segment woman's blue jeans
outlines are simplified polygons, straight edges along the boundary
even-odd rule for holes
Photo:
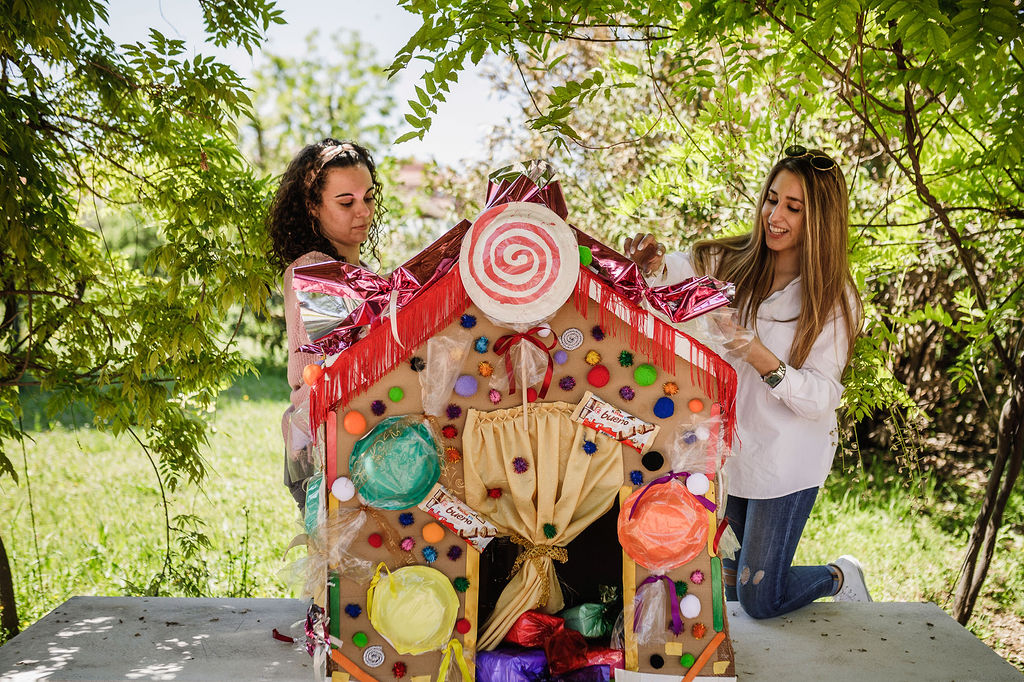
[[[726,586],[727,600],[738,601],[752,618],[767,618],[785,614],[820,598],[832,595],[835,590],[832,571],[827,566],[792,566],[796,548],[818,492],[818,488],[809,488],[783,497],[770,499],[751,499],[729,496],[725,515],[742,546],[735,560],[723,559],[727,580],[730,573],[735,576],[735,586]]]

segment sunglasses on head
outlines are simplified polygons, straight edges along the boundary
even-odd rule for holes
[[[821,171],[830,171],[836,167],[835,161],[821,152],[812,152],[802,145],[793,145],[785,149],[785,153],[788,158],[797,159],[805,157],[809,157],[809,163],[815,169]]]

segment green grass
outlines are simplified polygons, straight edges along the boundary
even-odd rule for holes
[[[70,596],[137,594],[161,569],[164,554],[163,515],[157,482],[147,458],[131,440],[71,426],[66,419],[51,430],[33,432],[34,442],[26,444],[28,473],[17,486],[7,477],[0,484],[0,529],[14,569],[22,626],[26,627]],[[246,377],[225,394],[213,419],[214,428],[206,454],[210,474],[203,490],[180,491],[173,497],[173,514],[195,514],[203,519],[213,547],[202,551],[191,575],[202,594],[209,596],[295,596],[279,577],[283,551],[299,529],[297,512],[281,481],[282,454],[280,419],[288,394],[283,369],[264,369],[261,378]],[[839,464],[820,495],[798,551],[798,563],[824,563],[846,553],[857,555],[866,568],[869,586],[876,601],[933,601],[948,610],[966,539],[980,500],[981,475],[976,472],[955,481],[941,481],[934,475],[913,477],[877,466],[869,471]],[[1005,517],[996,557],[969,628],[1023,671],[1024,649],[1020,642],[1024,619],[1024,502],[1019,485]],[[190,594],[181,586],[169,581],[160,588],[163,595]],[[21,453],[15,450],[13,459],[21,466]]]

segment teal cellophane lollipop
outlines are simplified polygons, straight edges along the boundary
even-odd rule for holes
[[[406,509],[415,506],[425,498],[440,476],[440,449],[429,426],[418,416],[398,416],[385,419],[355,444],[349,462],[349,476],[364,502],[373,507],[390,510]]]

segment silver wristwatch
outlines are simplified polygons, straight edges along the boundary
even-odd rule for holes
[[[771,388],[773,389],[780,384],[786,374],[786,366],[784,362],[780,361],[779,366],[761,377],[764,382]]]

